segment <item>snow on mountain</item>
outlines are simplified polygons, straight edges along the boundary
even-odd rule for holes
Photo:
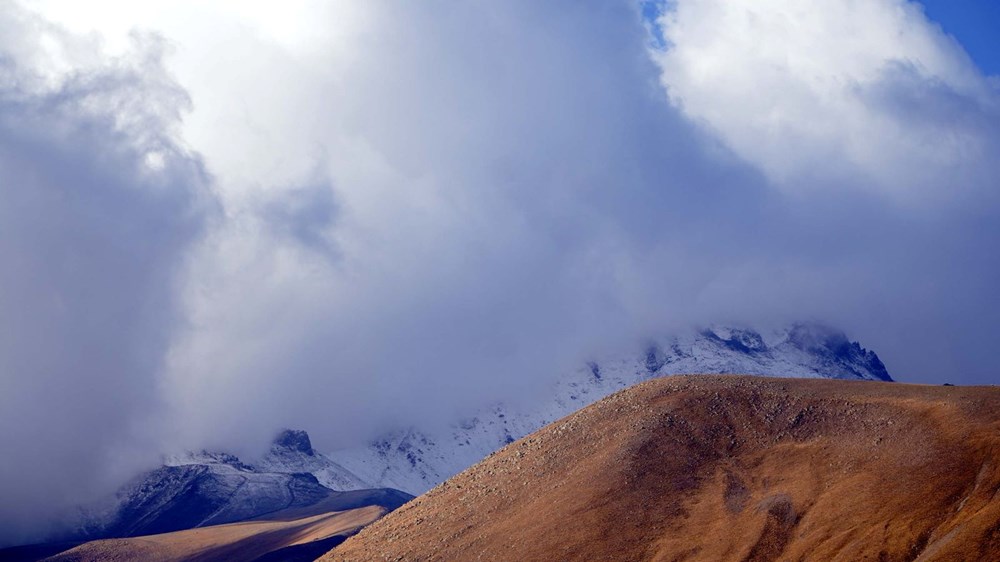
[[[281,431],[263,457],[250,464],[229,453],[201,452],[167,458],[163,467],[139,476],[102,508],[91,510],[84,535],[91,538],[148,534],[249,519],[286,509],[330,502],[347,508],[376,504],[395,509],[412,494],[420,494],[479,461],[505,445],[614,392],[651,378],[670,374],[719,373],[890,381],[888,373],[874,352],[866,350],[839,331],[813,324],[798,324],[786,329],[762,334],[750,329],[717,326],[655,341],[640,353],[598,358],[557,380],[547,398],[541,397],[534,408],[496,404],[466,419],[442,428],[414,427],[387,434],[361,447],[324,454],[315,451],[306,432],[294,430]]]
[[[342,466],[325,456],[314,451],[307,433],[300,430],[284,430],[275,440],[268,452],[253,465],[256,469],[263,472],[286,473],[311,473],[323,486],[336,490],[353,490],[371,488],[366,482]]]
[[[369,487],[392,487],[418,495],[472,465],[503,446],[612,393],[653,377],[675,374],[713,374],[726,373],[771,376],[892,381],[876,354],[851,341],[840,331],[816,324],[797,324],[788,328],[763,334],[750,329],[718,326],[667,338],[650,344],[643,354],[600,358],[558,380],[549,399],[540,407],[532,409],[514,409],[502,404],[483,410],[473,417],[445,428],[411,428],[386,435],[363,447],[327,453],[328,460]]]
[[[380,505],[392,510],[412,497],[397,490],[371,489],[355,476],[312,449],[308,435],[304,431],[284,430],[275,440],[269,451],[257,463],[249,464],[230,454],[204,451],[166,458],[164,466],[138,476],[104,504],[89,509],[80,535],[85,538],[126,537],[167,532],[198,527],[246,520],[276,514],[285,510],[307,507],[322,503],[326,511]]]

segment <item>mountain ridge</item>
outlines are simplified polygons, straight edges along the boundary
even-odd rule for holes
[[[762,333],[746,327],[716,326],[692,330],[650,342],[643,353],[610,355],[591,362],[557,380],[547,401],[534,408],[512,408],[500,403],[484,408],[475,415],[443,428],[406,428],[385,435],[362,447],[325,453],[327,458],[367,485],[402,489],[414,494],[422,493],[507,444],[618,390],[655,377],[670,374],[736,373],[753,375],[891,381],[888,371],[875,352],[867,350],[840,331],[819,323],[797,323],[785,328]]]
[[[548,399],[538,407],[516,408],[499,403],[483,409],[475,415],[442,428],[401,428],[358,448],[322,453],[314,449],[307,431],[286,429],[276,435],[270,448],[259,458],[249,462],[229,453],[205,451],[168,457],[162,467],[143,474],[122,488],[107,506],[89,511],[82,536],[92,538],[146,534],[257,518],[276,511],[306,507],[340,494],[347,506],[358,507],[367,500],[392,510],[413,495],[426,491],[515,440],[619,390],[664,374],[699,372],[740,372],[767,375],[826,377],[861,380],[892,380],[876,354],[849,340],[842,332],[818,324],[795,324],[785,329],[763,333],[744,327],[714,326],[650,342],[643,352],[605,356],[557,379]]]

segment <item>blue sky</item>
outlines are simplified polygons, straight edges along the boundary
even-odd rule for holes
[[[941,25],[946,32],[957,38],[980,68],[986,73],[992,75],[1000,75],[1000,35],[997,30],[1000,25],[1000,2],[993,0],[923,0],[922,2],[929,17]]]

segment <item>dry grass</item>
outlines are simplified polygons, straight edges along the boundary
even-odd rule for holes
[[[742,377],[688,376],[659,379],[623,391],[522,439],[368,527],[326,555],[324,560],[627,560],[694,561],[832,560],[859,561],[1000,560],[1000,389]]]

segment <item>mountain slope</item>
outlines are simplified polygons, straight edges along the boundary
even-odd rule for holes
[[[323,560],[684,560],[688,561],[827,560],[1000,560],[1000,389],[940,387],[836,381],[704,376],[654,379],[607,398],[509,446],[372,525],[328,554]]]
[[[717,327],[693,331],[651,343],[643,353],[605,357],[559,379],[552,391],[550,399],[531,409],[517,409],[498,404],[452,426],[411,428],[386,435],[362,447],[328,453],[330,461],[369,487],[392,487],[416,494],[424,492],[510,442],[614,392],[648,379],[670,374],[733,373],[775,376],[872,380],[891,380],[885,367],[874,352],[866,350],[839,331],[818,324],[796,324],[785,329],[762,333],[747,328]]]
[[[321,484],[311,471],[328,476],[336,471],[336,465],[313,451],[307,433],[287,430],[279,434],[267,455],[258,463],[248,464],[231,454],[204,452],[171,459],[164,466],[139,476],[120,490],[111,505],[92,517],[84,536],[88,538],[125,537],[161,533],[248,520],[280,512],[299,510],[320,504],[327,506],[327,511],[351,509],[373,505],[392,510],[411,498],[409,494],[389,489],[360,489],[349,491],[336,491]]]

